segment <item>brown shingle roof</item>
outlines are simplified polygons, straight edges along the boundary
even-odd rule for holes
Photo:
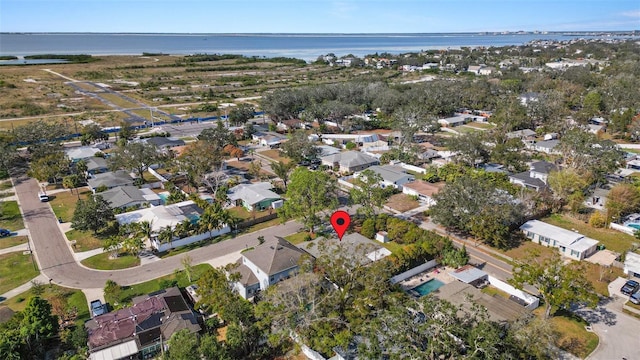
[[[403,185],[405,187],[416,191],[420,194],[430,197],[437,193],[444,187],[444,183],[435,183],[435,184],[427,182],[420,180],[415,180],[417,181],[410,182]]]

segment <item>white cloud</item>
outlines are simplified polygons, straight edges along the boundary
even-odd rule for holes
[[[627,17],[637,18],[640,19],[640,10],[632,10],[630,11],[622,12],[621,15]]]
[[[331,3],[331,7],[329,12],[333,17],[341,19],[348,19],[352,18],[352,14],[356,11],[357,7],[352,3],[345,1],[335,1]]]

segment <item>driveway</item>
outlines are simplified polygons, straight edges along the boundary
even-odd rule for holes
[[[284,236],[297,232],[301,227],[299,223],[293,221],[288,223],[199,248],[187,253],[152,262],[131,269],[107,271],[89,269],[77,264],[72,252],[58,226],[57,220],[48,204],[40,202],[37,196],[39,185],[36,180],[22,176],[14,179],[16,193],[23,213],[25,225],[31,236],[35,256],[41,271],[56,284],[72,288],[87,289],[104,287],[106,281],[110,279],[121,285],[130,285],[143,282],[173,273],[175,269],[182,269],[181,259],[187,254],[191,257],[194,265],[207,262],[219,257],[240,251],[245,248],[258,245],[257,237],[261,235],[267,238],[274,236]]]

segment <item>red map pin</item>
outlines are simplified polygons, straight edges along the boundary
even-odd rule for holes
[[[338,210],[331,215],[330,221],[340,240],[341,240],[344,234],[349,226],[351,221],[350,216],[346,211]]]

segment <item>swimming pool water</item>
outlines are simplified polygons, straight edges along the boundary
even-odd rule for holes
[[[636,229],[640,230],[640,224],[634,223],[630,223],[625,226],[631,227],[635,229]]]
[[[420,296],[424,296],[436,290],[444,285],[444,283],[436,279],[432,279],[415,287],[410,290],[412,290],[417,292]]]

